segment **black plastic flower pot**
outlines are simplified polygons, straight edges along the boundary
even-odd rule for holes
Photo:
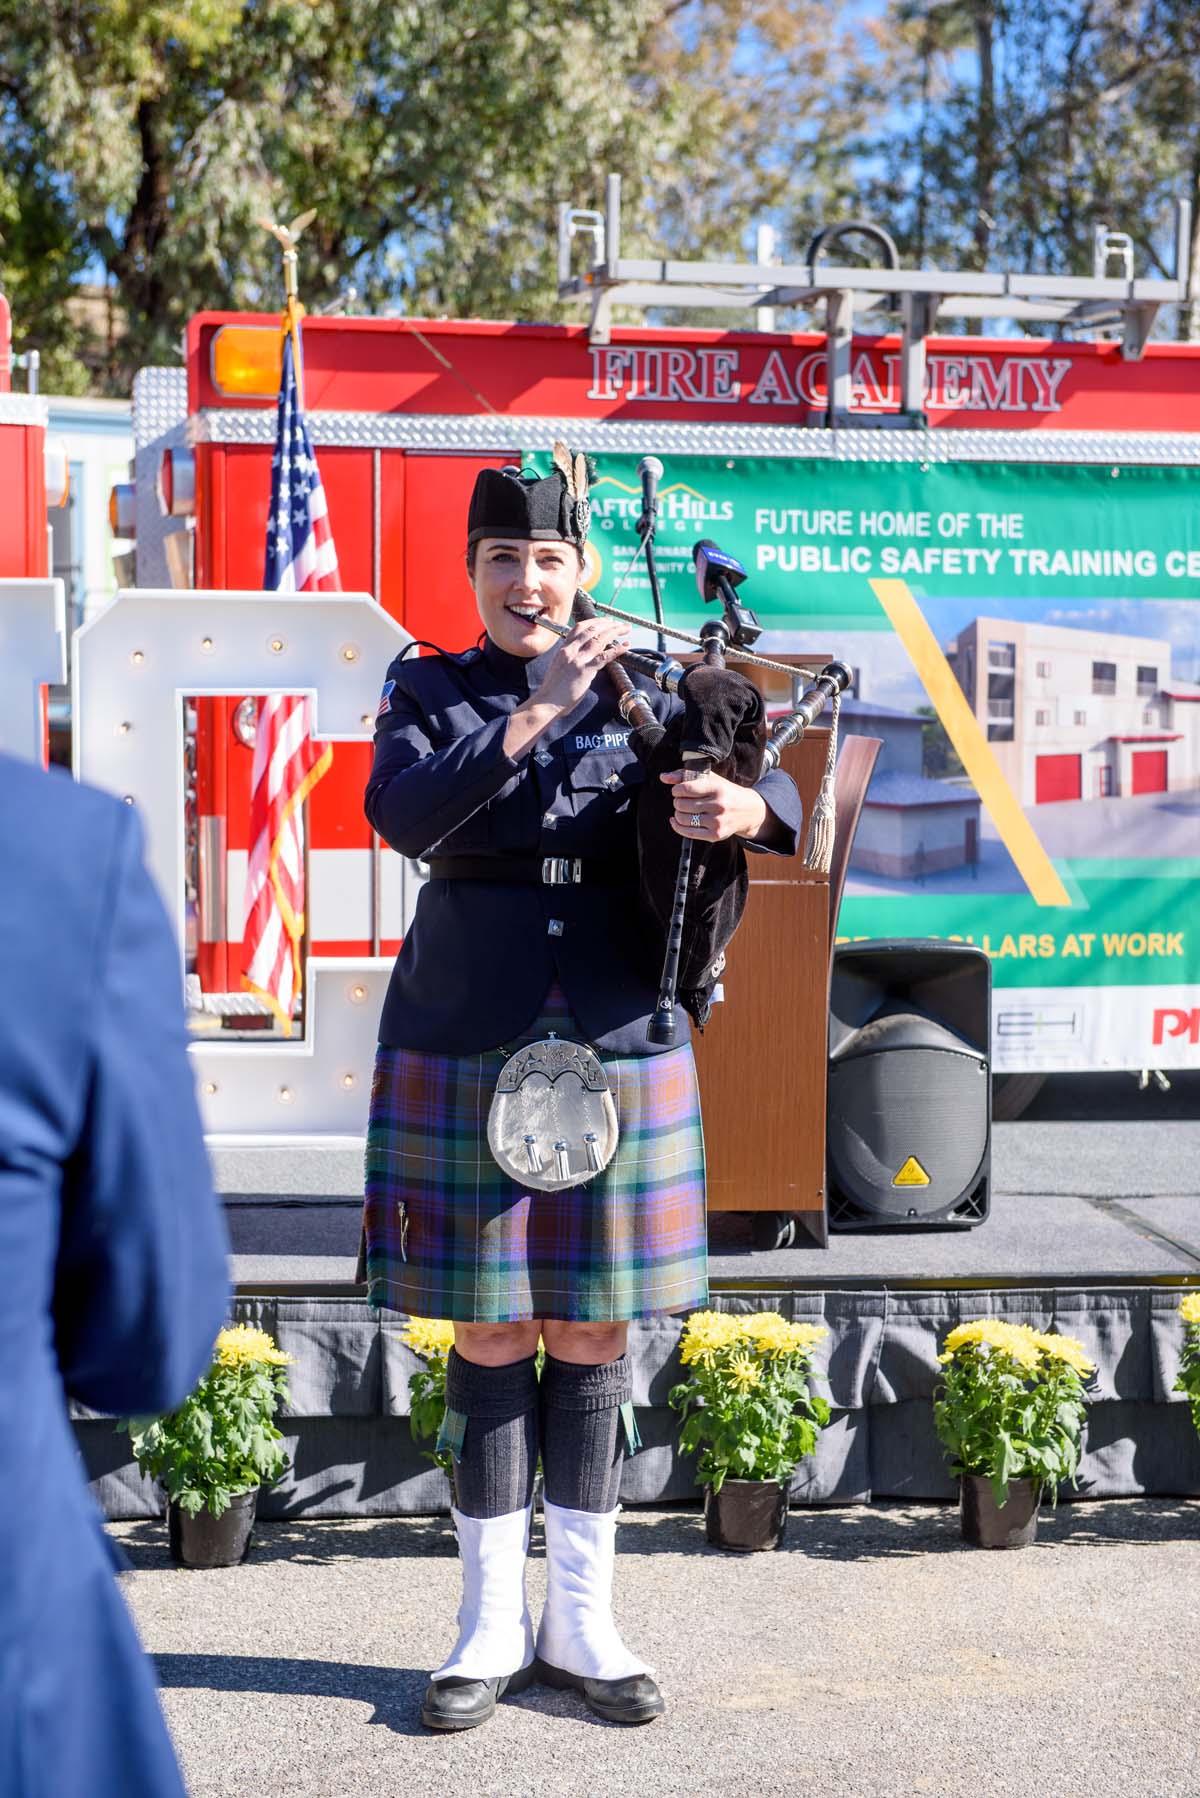
[[[960,1505],[962,1537],[969,1545],[982,1548],[1021,1548],[1032,1544],[1036,1539],[1039,1502],[1041,1494],[1040,1482],[1028,1477],[1010,1480],[1007,1502],[1000,1507],[996,1504],[989,1477],[967,1474],[961,1478]]]
[[[750,1553],[778,1548],[785,1532],[788,1508],[787,1484],[777,1480],[744,1480],[727,1478],[717,1493],[709,1486],[705,1486],[704,1507],[706,1538],[709,1544],[731,1552]]]
[[[168,1504],[168,1540],[171,1557],[178,1563],[189,1568],[208,1569],[236,1565],[244,1559],[249,1546],[256,1516],[258,1488],[233,1497],[227,1510],[218,1518],[204,1508],[193,1517],[174,1503]]]

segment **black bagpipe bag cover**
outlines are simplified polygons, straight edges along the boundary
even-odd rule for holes
[[[674,901],[681,839],[669,826],[674,813],[674,789],[657,778],[660,774],[686,767],[684,754],[703,753],[717,773],[739,785],[752,786],[759,777],[767,729],[764,701],[756,686],[734,670],[695,664],[681,684],[682,708],[651,741],[634,745],[648,773],[638,803],[639,866],[642,901],[654,923],[653,942],[661,967]],[[678,1000],[701,1030],[709,1015],[716,978],[712,970],[736,930],[746,904],[749,885],[745,848],[735,837],[712,845],[694,840],[677,985]]]

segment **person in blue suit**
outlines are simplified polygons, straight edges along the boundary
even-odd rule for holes
[[[205,1369],[228,1304],[225,1230],[211,1182],[186,1050],[179,957],[166,914],[144,864],[137,815],[116,799],[0,755],[0,1435],[0,1793],[10,1798],[173,1798],[184,1789],[156,1696],[154,1679],[117,1588],[99,1514],[87,1491],[65,1406],[68,1398],[112,1415],[156,1413],[180,1404]]]

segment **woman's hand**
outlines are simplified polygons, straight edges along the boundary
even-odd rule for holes
[[[506,727],[503,747],[512,760],[528,749],[557,718],[580,703],[600,671],[614,661],[629,645],[628,628],[609,620],[598,618],[575,623],[570,637],[563,639],[549,661],[541,686],[515,710]]]
[[[660,780],[673,787],[674,814],[670,824],[678,835],[702,842],[715,843],[732,837],[755,838],[764,830],[770,816],[766,802],[754,789],[738,785],[710,771],[699,772],[681,769],[661,774]]]
[[[599,672],[629,647],[629,628],[612,620],[600,617],[576,622],[569,637],[562,640],[550,660],[541,684],[532,698],[537,704],[554,706],[561,712],[572,710],[585,696]]]

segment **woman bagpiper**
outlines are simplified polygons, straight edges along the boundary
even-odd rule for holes
[[[629,642],[611,620],[580,621],[560,640],[541,621],[571,622],[589,514],[583,466],[558,452],[549,477],[513,468],[481,472],[468,510],[467,565],[485,634],[475,650],[393,661],[382,689],[366,813],[394,851],[428,860],[430,873],[394,969],[382,1017],[367,1142],[366,1257],[371,1303],[456,1324],[447,1375],[445,1440],[454,1454],[454,1519],[464,1573],[457,1643],[429,1683],[420,1717],[430,1729],[470,1729],[533,1680],[579,1691],[592,1710],[613,1723],[647,1723],[665,1708],[650,1669],[621,1642],[610,1608],[622,1459],[637,1446],[626,1339],[629,1320],[707,1303],[703,1145],[694,1066],[683,1013],[677,1013],[681,1046],[657,1050],[645,1040],[659,975],[639,914],[634,800],[642,773],[605,670]],[[795,853],[801,808],[791,780],[775,771],[751,789],[683,771],[672,775],[675,831],[703,843],[738,835],[762,850]],[[541,1145],[532,1129],[492,1155],[500,1070],[523,1067],[522,1054],[575,1068],[593,1120],[611,1093],[611,1145],[601,1121],[580,1143]],[[533,1483],[541,1452],[548,1588],[536,1642],[524,1589]],[[661,721],[681,704],[636,676]]]

